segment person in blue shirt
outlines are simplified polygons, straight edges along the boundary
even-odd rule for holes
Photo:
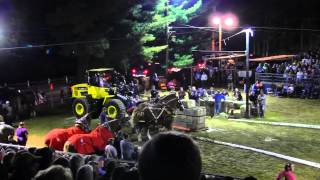
[[[261,63],[260,62],[257,68],[256,67],[256,72],[259,73],[263,73],[264,71],[263,67]]]
[[[195,86],[194,85],[191,89],[191,91],[189,99],[193,99],[197,101],[199,100],[197,99],[199,99],[197,90]]]
[[[198,88],[197,93],[198,95],[196,96],[200,97],[204,97],[206,93],[206,90],[203,88]]]
[[[221,110],[221,104],[223,99],[224,102],[225,98],[225,96],[222,92],[221,94],[220,91],[216,91],[218,92],[214,95],[213,99],[214,97],[215,103],[215,114],[218,115],[219,115]]]
[[[120,141],[121,157],[122,160],[132,160],[132,155],[134,151],[134,145],[129,141],[128,136],[127,134],[124,134],[124,139]]]

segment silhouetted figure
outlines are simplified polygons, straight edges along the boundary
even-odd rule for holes
[[[138,165],[138,170],[140,174],[140,180],[175,180],[179,179],[188,180],[199,180],[202,167],[201,160],[200,152],[198,147],[191,138],[186,135],[172,132],[167,132],[165,133],[161,133],[155,136],[148,142],[144,146],[140,155]]]

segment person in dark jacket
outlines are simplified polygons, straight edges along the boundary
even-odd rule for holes
[[[154,84],[151,88],[151,99],[155,101],[157,101],[160,96],[159,97],[159,92],[158,91],[155,87]]]

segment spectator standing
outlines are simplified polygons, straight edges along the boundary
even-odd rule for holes
[[[277,177],[277,180],[282,180],[282,178],[285,178],[285,180],[296,180],[295,174],[293,173],[294,171],[294,165],[290,163],[289,163],[285,165],[284,170],[285,171],[280,172]]]
[[[201,73],[198,69],[195,73],[194,77],[195,81],[195,83],[198,87],[199,83],[200,79],[201,81]]]
[[[220,91],[216,91],[218,92],[214,95],[213,99],[214,97],[215,103],[214,101],[215,105],[215,114],[218,115],[220,114],[222,101],[226,100],[225,99],[225,98],[224,94],[220,93]]]
[[[302,69],[299,69],[296,75],[296,82],[297,84],[301,83],[303,78],[304,74],[301,70]]]
[[[256,72],[259,73],[263,73],[263,68],[261,63],[260,62],[257,68],[256,67]]]
[[[178,96],[180,100],[184,99],[186,94],[186,93],[183,88],[184,87],[180,87],[180,90],[178,92]]]
[[[253,86],[253,90],[254,90],[256,94],[260,94],[261,93],[259,92],[264,90],[263,83],[261,81],[257,80],[255,84]]]
[[[109,139],[108,145],[105,147],[105,155],[107,159],[117,159],[118,155],[116,148],[114,146],[114,141],[113,139]]]
[[[131,160],[132,158],[132,154],[134,151],[134,146],[128,139],[128,135],[126,134],[123,135],[124,139],[120,141],[121,157],[121,159],[126,160]]]
[[[208,76],[205,72],[202,72],[200,79],[201,81],[201,86],[204,88],[207,86]]]
[[[199,98],[197,90],[195,86],[192,86],[191,91],[189,98],[190,99],[192,99],[196,101],[197,103],[199,99]]]
[[[264,116],[265,111],[266,107],[266,96],[262,90],[258,96],[257,100],[258,100],[259,113],[259,117],[263,118]]]
[[[100,124],[105,124],[103,123],[108,122],[107,112],[105,111],[107,111],[106,107],[103,107],[101,112],[99,116],[100,122]]]
[[[19,125],[20,126],[16,129],[16,133],[18,144],[24,146],[26,145],[28,138],[28,132],[24,122],[20,122]]]
[[[205,89],[203,88],[198,88],[197,93],[199,95],[196,95],[200,98],[203,98],[207,96],[207,93]]]
[[[263,68],[262,66],[263,69],[264,74],[265,73],[269,73],[269,64],[268,63],[264,63]]]
[[[249,100],[253,103],[253,107],[251,108],[257,108],[257,96],[254,91],[251,91],[249,94]]]
[[[116,148],[118,155],[119,160],[121,157],[122,152],[121,154],[121,152],[120,143],[122,139],[123,141],[124,137],[123,138],[124,134],[122,130],[123,129],[119,129],[115,134],[116,134],[114,141],[114,144],[112,145]]]
[[[159,93],[155,86],[153,85],[152,84],[151,90],[150,94],[151,92],[151,99],[155,100],[156,101],[159,97]]]
[[[159,78],[157,74],[158,73],[153,73],[152,78],[151,76],[152,85],[154,85],[156,89],[158,89],[159,83]]]
[[[234,97],[235,97],[237,101],[242,101],[243,99],[241,93],[238,88],[235,88],[234,93]]]
[[[227,82],[228,90],[234,91],[233,90],[233,77],[232,72],[230,72],[227,77]]]

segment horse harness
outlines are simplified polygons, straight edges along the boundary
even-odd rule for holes
[[[147,108],[148,111],[149,109],[149,111],[153,117],[155,121],[155,123],[158,123],[159,118],[163,115],[164,112],[167,112],[169,115],[171,112],[166,105],[167,104],[168,104],[172,101],[176,100],[177,99],[172,99],[167,102],[165,103],[162,103],[164,106],[161,108],[156,107],[152,106],[147,106],[142,109],[143,113]],[[160,112],[157,116],[155,115],[154,110],[159,110]]]

